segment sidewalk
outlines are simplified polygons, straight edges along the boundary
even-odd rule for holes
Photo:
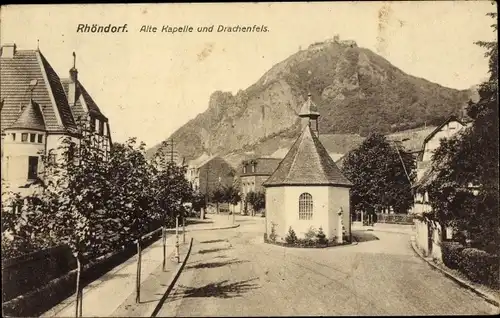
[[[167,289],[171,277],[176,275],[177,265],[169,260],[166,267],[167,272],[162,272],[163,254],[161,238],[142,251],[141,280],[141,304],[135,305],[135,288],[137,264],[137,254],[130,258],[84,288],[83,295],[82,317],[108,317],[114,315],[120,316],[122,312],[127,312],[127,316],[141,315],[150,307],[155,305],[154,301],[159,302],[159,299]],[[183,244],[182,226],[179,231],[179,242],[181,246],[181,261],[185,257],[187,246],[190,240],[189,231],[194,231],[231,228],[235,226],[213,219],[214,223],[206,224],[194,224],[186,226],[186,243]],[[75,313],[75,294],[66,299],[42,315],[42,317],[73,317]],[[167,233],[167,251],[168,259],[173,257],[175,250],[175,233]],[[153,290],[153,295],[160,293],[155,301],[151,294]],[[149,307],[141,305],[145,301],[149,301]],[[132,306],[130,303],[131,296],[134,301]],[[122,307],[126,302],[129,307]],[[134,306],[139,308],[134,313]],[[149,316],[150,312],[143,315]]]
[[[356,230],[357,231],[366,231],[385,232],[405,234],[412,234],[414,233],[413,226],[411,225],[403,225],[391,224],[377,223],[373,225],[375,226],[364,226],[356,224],[357,225],[353,224],[351,228],[352,231]]]
[[[484,299],[488,302],[498,307],[499,305],[498,292],[496,293],[491,291],[487,288],[479,284],[474,283],[460,277],[451,270],[447,268],[444,264],[439,264],[435,263],[432,257],[425,257],[417,247],[414,236],[411,236],[410,241],[412,247],[415,253],[432,267],[436,269],[455,282],[463,287],[468,289],[472,291]]]

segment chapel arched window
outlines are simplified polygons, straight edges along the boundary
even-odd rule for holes
[[[308,193],[302,193],[299,198],[299,220],[311,220],[313,215],[313,200],[312,196]]]

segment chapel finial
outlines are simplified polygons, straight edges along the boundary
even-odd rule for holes
[[[73,68],[76,68],[76,54],[73,50]]]

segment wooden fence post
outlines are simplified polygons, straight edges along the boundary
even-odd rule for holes
[[[163,253],[163,263],[162,267],[163,271],[165,271],[166,259],[166,231],[165,226],[162,226],[162,235]]]
[[[183,244],[187,243],[186,242],[185,231],[185,216],[183,216]]]
[[[136,240],[137,248],[137,266],[136,285],[136,303],[139,303],[140,301],[140,290],[141,270],[141,252],[140,239],[138,239]]]
[[[80,293],[80,281],[81,265],[78,252],[77,251],[74,255],[76,259],[77,263],[77,267],[76,284],[76,293],[75,312],[75,317],[79,317],[80,305],[81,300]]]

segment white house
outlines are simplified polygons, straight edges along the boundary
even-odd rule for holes
[[[64,138],[69,137],[76,141],[82,136],[77,122],[82,122],[88,125],[100,136],[96,142],[104,149],[106,154],[110,150],[111,138],[108,119],[103,114],[78,79],[78,72],[75,65],[77,55],[73,54],[73,67],[69,70],[69,79],[60,79],[43,54],[38,50],[17,50],[15,43],[2,46],[0,60],[0,90],[2,158],[2,185],[8,185],[12,190],[24,193],[30,193],[40,172],[43,169],[41,155],[47,155],[53,160],[61,159],[57,149]]]
[[[319,114],[310,94],[308,99],[304,104],[299,115],[302,119],[303,131],[274,172],[264,184],[266,195],[266,232],[268,236],[273,226],[278,240],[284,239],[290,227],[294,230],[300,239],[311,227],[317,230],[321,226],[328,239],[335,238],[342,240],[342,232],[345,227],[345,234],[350,236],[350,192],[351,182],[344,177],[318,138],[318,120]]]
[[[467,126],[465,123],[453,116],[451,116],[426,137],[417,158],[417,177],[414,187],[415,193],[413,211],[416,215],[421,215],[425,212],[430,212],[431,208],[427,192],[420,190],[420,187],[432,180],[433,176],[430,168],[432,160],[432,156],[434,152],[440,145],[441,140],[449,138]],[[416,232],[416,242],[418,247],[427,255],[440,259],[441,257],[441,250],[440,246],[442,229],[439,224],[432,224],[429,222],[419,220],[415,220]],[[446,229],[447,238],[452,236],[451,229]]]

